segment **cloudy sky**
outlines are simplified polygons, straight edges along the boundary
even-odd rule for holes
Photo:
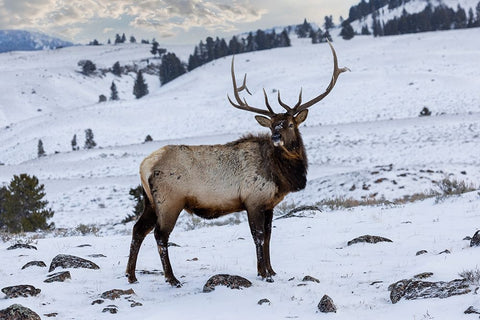
[[[116,33],[129,35],[133,35],[138,39],[150,39],[154,37],[162,43],[179,44],[189,44],[196,43],[207,36],[226,36],[262,28],[302,23],[303,19],[321,24],[325,15],[333,15],[336,24],[340,16],[347,17],[350,6],[359,2],[359,0],[232,0],[69,0],[0,0],[0,29],[19,29],[44,32],[77,43],[85,43],[95,39],[104,42],[109,38],[113,40]]]

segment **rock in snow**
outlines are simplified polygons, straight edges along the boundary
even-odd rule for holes
[[[480,230],[478,230],[471,239],[470,242],[470,247],[479,246],[480,246]]]
[[[3,310],[0,310],[0,319],[5,320],[41,320],[40,316],[36,313],[30,309],[18,304],[14,304]]]
[[[387,242],[393,242],[393,241],[387,238],[382,237],[378,236],[367,235],[363,235],[363,236],[358,237],[349,241],[348,241],[347,245],[349,246],[358,243],[370,243]]]
[[[325,313],[329,313],[333,312],[336,313],[337,309],[332,299],[328,295],[324,295],[317,306],[320,312]]]
[[[250,281],[240,276],[234,275],[223,274],[219,274],[211,277],[206,283],[203,288],[203,292],[210,292],[214,290],[216,286],[221,285],[227,286],[232,289],[239,289],[243,287],[247,288],[251,286],[252,284]]]
[[[78,257],[70,255],[60,254],[59,253],[52,261],[50,265],[49,272],[51,272],[57,268],[57,267],[68,268],[80,268],[95,269],[99,269],[99,266],[92,262],[88,260]]]

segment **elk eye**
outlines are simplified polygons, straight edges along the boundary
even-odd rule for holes
[[[293,122],[292,124],[291,122],[288,127],[291,128],[295,127],[294,126]]]

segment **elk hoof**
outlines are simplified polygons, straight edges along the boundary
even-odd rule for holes
[[[273,283],[274,281],[272,277],[273,276],[267,276],[266,278],[266,282]]]
[[[138,281],[136,277],[134,276],[136,275],[131,276],[131,275],[127,273],[127,274],[124,275],[126,276],[128,281],[130,284],[137,283],[138,283]]]
[[[180,282],[175,278],[174,279],[166,280],[171,286],[177,288],[181,288],[182,286]]]

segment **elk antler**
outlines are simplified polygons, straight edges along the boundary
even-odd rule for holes
[[[237,87],[234,70],[234,57],[232,57],[231,72],[234,92],[234,96],[237,102],[237,104],[234,103],[227,94],[227,97],[231,105],[239,109],[253,112],[272,117],[276,115],[270,106],[266,92],[263,90],[265,98],[265,102],[268,109],[269,110],[265,110],[249,106],[245,98],[242,100],[239,95],[239,92],[246,90],[248,94],[252,95],[251,94],[246,85],[246,73],[243,80],[243,84],[239,87]]]
[[[331,42],[326,39],[331,49],[333,55],[334,61],[334,68],[332,78],[325,92],[305,103],[301,105],[302,97],[302,90],[300,90],[299,98],[297,104],[292,108],[291,108],[280,100],[280,92],[278,92],[278,100],[280,105],[285,109],[286,109],[288,114],[294,115],[308,108],[317,103],[327,96],[331,91],[335,85],[339,75],[344,72],[351,70],[346,67],[338,68],[338,63],[336,53]]]

